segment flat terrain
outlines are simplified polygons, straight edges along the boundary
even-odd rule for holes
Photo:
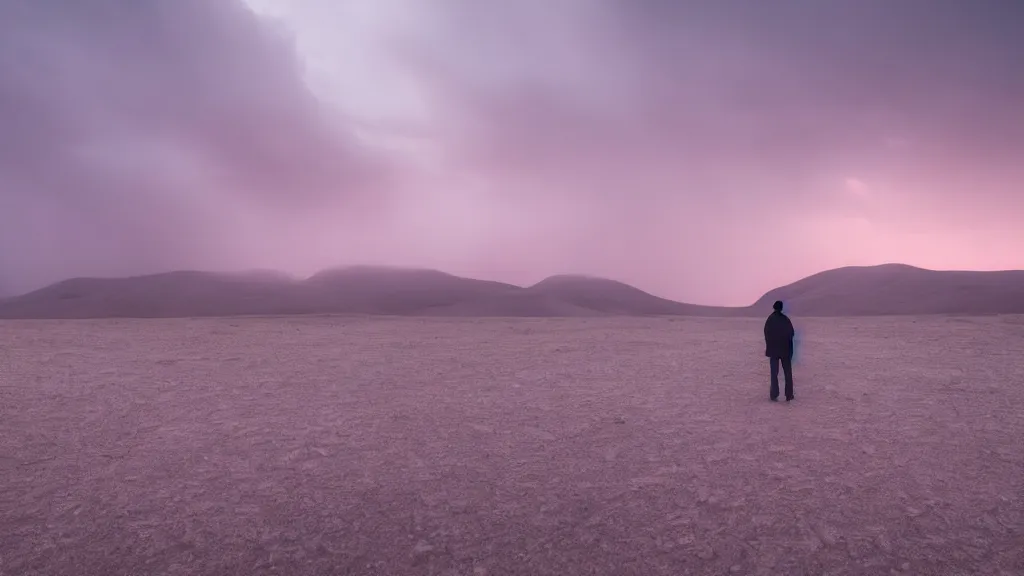
[[[770,403],[760,319],[604,319],[482,320],[293,317],[161,320],[13,321],[0,323],[0,575],[89,575],[430,574],[470,575],[887,574],[1024,574],[1024,321],[1023,317],[800,319],[795,403]]]

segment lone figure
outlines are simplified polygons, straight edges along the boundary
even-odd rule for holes
[[[779,391],[778,375],[780,361],[785,375],[785,395],[787,402],[794,399],[792,371],[792,359],[794,351],[793,341],[795,333],[791,320],[782,312],[784,304],[780,301],[776,301],[773,305],[774,312],[767,319],[764,326],[764,332],[766,347],[765,355],[769,358],[771,379],[770,396],[771,401],[778,401]]]

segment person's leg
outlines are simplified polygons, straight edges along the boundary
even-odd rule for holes
[[[794,398],[792,367],[792,357],[783,357],[781,361],[785,379],[785,394],[787,401]]]
[[[771,379],[770,392],[770,400],[776,400],[779,395],[779,383],[778,379],[779,365],[779,358],[775,357],[770,357],[770,375]]]

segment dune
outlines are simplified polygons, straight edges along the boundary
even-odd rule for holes
[[[788,311],[797,316],[859,316],[957,314],[1024,314],[1024,271],[971,272],[967,271],[933,271],[900,264],[843,268],[822,272],[766,293],[749,307],[703,306],[672,301],[615,280],[579,275],[557,275],[525,288],[505,283],[460,277],[436,270],[362,266],[325,270],[302,281],[278,272],[262,270],[233,273],[183,271],[125,278],[81,278],[63,281],[27,294],[0,300],[0,318],[178,317],[313,314],[478,317],[687,316],[722,317],[764,316],[775,300],[784,300]]]

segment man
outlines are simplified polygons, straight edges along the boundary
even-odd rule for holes
[[[770,360],[771,381],[770,394],[770,401],[778,401],[779,391],[778,373],[780,362],[783,368],[785,379],[785,394],[787,402],[794,399],[792,371],[792,359],[794,350],[793,341],[795,333],[791,320],[782,312],[784,304],[780,301],[776,301],[773,306],[774,311],[767,319],[764,326],[764,333],[766,345],[766,355]]]

